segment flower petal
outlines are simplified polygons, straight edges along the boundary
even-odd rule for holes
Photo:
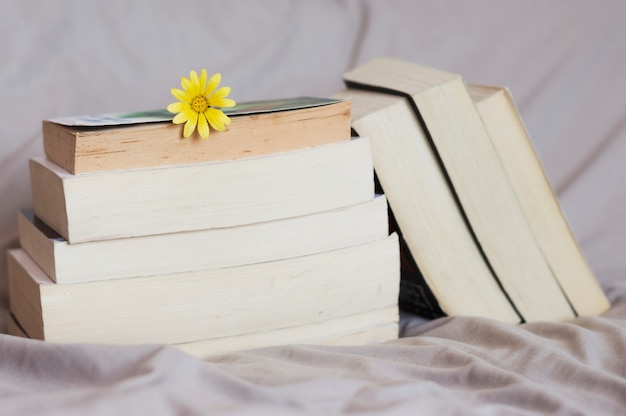
[[[196,117],[197,113],[190,109],[184,111],[180,113],[176,116],[174,117],[173,122],[175,124],[181,124],[193,117]]]
[[[174,102],[176,103],[169,104],[167,107],[167,111],[168,111],[172,113],[179,113],[190,109],[190,104],[185,102]]]
[[[190,93],[195,96],[199,95],[202,91],[200,88],[200,82],[197,74],[195,70],[191,70],[190,72],[190,76],[191,86]]]
[[[220,131],[226,131],[226,125],[229,125],[231,121],[223,112],[217,109],[209,108],[204,113],[209,123],[215,130]]]
[[[209,98],[209,106],[216,108],[228,107],[232,107],[235,103],[234,100],[224,98],[220,98],[220,97],[216,98],[213,96]]]
[[[181,85],[187,94],[191,94],[192,83],[191,80],[184,77],[181,77]]]
[[[199,114],[194,111],[190,110],[193,114],[187,121],[185,124],[183,132],[183,137],[187,138],[191,136],[191,135],[194,131],[196,127],[198,119],[198,115]]]
[[[204,113],[200,113],[198,117],[198,131],[201,137],[205,139],[209,137],[209,126],[206,117]]]
[[[179,113],[173,118],[172,123],[175,124],[181,124],[187,121],[187,117],[185,113]]]
[[[220,101],[216,106],[218,106],[224,108],[228,107],[232,107],[236,106],[236,104],[235,100],[227,98],[225,98],[221,100]]]
[[[171,88],[171,93],[174,97],[180,101],[186,102],[190,102],[191,101],[191,97],[184,91],[176,88]]]
[[[211,96],[211,98],[216,97],[214,98],[221,99],[225,97],[230,93],[231,89],[230,87],[225,86],[216,90]]]
[[[215,107],[231,107],[236,104],[234,100],[225,98],[231,91],[231,87],[222,87],[215,91],[209,98],[209,105]]]
[[[212,75],[204,91],[203,95],[207,96],[212,94],[216,87],[220,84],[221,80],[221,74],[219,73],[215,73],[217,74]]]
[[[206,88],[207,78],[207,73],[206,69],[203,68],[200,73],[198,95],[203,94]]]

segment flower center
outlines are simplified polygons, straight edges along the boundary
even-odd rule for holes
[[[193,110],[198,113],[203,113],[208,107],[208,100],[203,96],[197,96],[192,99],[192,100],[190,105]]]

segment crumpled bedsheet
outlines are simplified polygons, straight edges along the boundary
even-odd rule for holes
[[[507,2],[495,0],[386,0],[293,2],[277,0],[227,2],[213,1],[28,1],[9,0],[0,3],[0,231],[0,250],[17,246],[17,209],[31,205],[27,158],[42,154],[40,120],[57,116],[163,108],[173,100],[169,92],[191,68],[223,73],[223,84],[233,87],[231,96],[241,101],[306,95],[329,96],[342,87],[341,74],[375,56],[393,56],[462,74],[467,82],[508,86],[585,256],[613,305],[605,315],[557,323],[543,322],[514,326],[472,317],[445,318],[429,321],[406,313],[402,317],[402,338],[379,345],[357,346],[284,345],[216,356],[203,361],[166,346],[59,345],[0,334],[0,415],[227,414],[240,415],[281,414],[501,415],[557,414],[626,415],[626,125],[626,2],[570,0]],[[6,326],[6,260],[0,255],[0,333]]]

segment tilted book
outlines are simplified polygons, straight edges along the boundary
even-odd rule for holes
[[[465,315],[485,317],[511,323],[520,323],[520,318],[496,280],[474,240],[443,172],[408,101],[402,97],[363,90],[348,89],[335,94],[352,102],[352,126],[356,133],[370,138],[376,175],[389,202],[392,222],[401,236],[400,242],[403,248],[402,276],[400,296],[400,303],[403,308],[427,317]]]
[[[500,158],[529,224],[534,236],[560,285],[578,315],[598,315],[609,309],[610,303],[592,272],[560,206],[559,202],[545,173],[514,101],[508,88],[503,87],[469,84],[468,89]]]

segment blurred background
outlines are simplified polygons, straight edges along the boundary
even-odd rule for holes
[[[173,99],[169,92],[189,70],[207,68],[209,73],[221,72],[223,85],[232,87],[231,97],[239,101],[307,95],[328,96],[342,88],[342,73],[376,56],[392,56],[461,74],[468,83],[509,86],[551,182],[590,263],[607,290],[624,276],[626,239],[626,166],[626,2],[615,0],[508,1],[504,0],[345,0],[260,0],[202,1],[122,0],[29,1],[7,0],[0,2],[0,252],[0,309],[6,310],[6,248],[17,246],[17,210],[31,205],[28,158],[42,154],[41,121],[49,117],[165,108]]]

